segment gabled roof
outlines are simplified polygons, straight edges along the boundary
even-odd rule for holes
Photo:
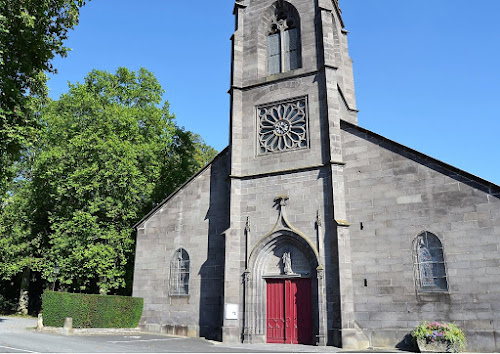
[[[205,166],[202,168],[184,183],[173,192],[169,195],[161,202],[157,204],[154,208],[139,221],[134,225],[133,224],[133,229],[135,229],[165,204],[176,195],[196,178],[209,168],[210,168],[213,163],[218,159],[228,152],[230,146],[228,146],[223,150],[216,156]]]
[[[458,181],[496,197],[500,199],[500,186],[453,166],[424,154],[396,142],[357,125],[341,120],[341,128],[346,131],[361,137],[373,143],[428,167]]]
[[[386,149],[394,152],[432,169],[458,181],[496,197],[500,199],[500,186],[458,168],[436,159],[417,151],[355,124],[341,120],[341,128],[346,131],[361,137],[369,141]],[[135,229],[183,189],[212,165],[214,161],[220,158],[228,152],[229,146],[223,150],[209,163],[195,174],[187,181],[157,205],[137,223],[132,227]]]

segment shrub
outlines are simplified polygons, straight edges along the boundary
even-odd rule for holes
[[[412,331],[412,335],[415,342],[419,339],[425,340],[427,343],[442,342],[450,342],[453,346],[457,346],[461,351],[465,350],[466,344],[466,340],[465,333],[460,329],[453,323],[445,323],[433,322],[429,323],[425,322],[423,324],[419,325]]]
[[[109,296],[86,294],[77,294],[49,291],[45,291],[42,297],[42,303],[44,324],[48,326],[63,327],[66,316],[73,318],[73,327],[78,328],[136,328],[142,315],[143,303],[143,299],[130,297],[118,296]]]
[[[18,304],[16,299],[11,299],[6,297],[1,294],[0,295],[0,314],[9,314],[14,313]]]

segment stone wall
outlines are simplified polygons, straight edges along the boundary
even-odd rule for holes
[[[222,320],[224,254],[224,241],[221,235],[228,227],[229,220],[229,157],[228,150],[225,150],[208,166],[194,177],[179,190],[170,196],[137,227],[137,240],[133,296],[144,297],[144,310],[140,325],[147,330],[172,334],[195,336],[202,336],[213,339],[219,339]],[[170,266],[174,252],[181,247],[188,252],[190,259],[189,296],[169,296],[169,282]]]
[[[241,212],[236,215],[233,210],[232,219],[238,218],[243,225],[249,220],[249,232],[243,232],[240,241],[240,269],[232,271],[240,276],[245,270],[247,257],[250,279],[250,296],[247,300],[247,313],[240,313],[240,319],[246,319],[246,323],[240,323],[240,328],[245,328],[252,343],[265,342],[266,338],[265,276],[274,276],[282,272],[280,261],[285,249],[291,250],[293,271],[307,278],[312,278],[313,290],[313,332],[316,336],[320,330],[320,320],[324,318],[325,323],[321,330],[325,331],[325,326],[330,329],[329,337],[332,343],[333,328],[340,329],[340,307],[338,293],[338,276],[336,248],[336,236],[331,232],[335,228],[332,222],[332,214],[331,181],[329,173],[329,167],[312,167],[301,171],[276,173],[242,178],[235,181],[238,185],[239,193],[238,198],[231,201],[241,200],[237,207]],[[318,288],[316,268],[320,263],[325,271],[325,283],[320,283]],[[286,205],[282,206],[276,201],[277,197],[286,198]],[[233,283],[226,291],[231,292],[238,285]],[[261,250],[268,241],[270,246],[265,252]],[[326,296],[319,299],[318,291]],[[283,235],[283,230],[288,235],[295,235],[290,237]],[[244,249],[248,241],[248,252]],[[321,226],[317,227],[320,219]]]
[[[324,132],[325,118],[322,119],[321,105],[316,75],[310,75],[306,77],[292,79],[285,82],[277,82],[273,84],[266,84],[238,94],[238,103],[241,109],[241,118],[237,120],[233,116],[232,129],[232,175],[243,176],[302,168],[322,164],[323,156],[321,143]],[[258,129],[257,106],[264,104],[270,104],[297,97],[307,97],[307,106],[308,124],[307,131],[310,148],[287,151],[289,152],[258,154]]]
[[[500,351],[500,188],[488,182],[418,153],[361,128],[343,122],[344,134],[345,184],[348,219],[350,223],[355,317],[358,324],[369,338],[374,346],[398,345],[412,328],[422,321],[452,321],[465,330],[469,341],[469,351]],[[443,247],[449,291],[438,294],[419,294],[416,289],[414,271],[412,242],[421,231],[429,231],[440,237]]]
[[[291,72],[268,76],[267,49],[267,36],[271,27],[271,19],[274,14],[274,4],[278,1],[260,0],[243,1],[247,6],[244,11],[244,17],[237,30],[241,31],[243,36],[244,55],[242,59],[240,76],[242,79],[241,85],[247,86],[274,80],[280,78],[285,78],[317,70],[318,63],[317,59],[318,55],[318,48],[316,44],[316,24],[315,20],[316,12],[316,7],[313,0],[289,0],[288,2],[296,8],[300,16],[301,47],[302,67]]]

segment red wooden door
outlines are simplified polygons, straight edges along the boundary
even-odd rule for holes
[[[284,302],[285,298],[284,287],[284,282],[280,280],[268,280],[267,285],[267,343],[284,343],[285,339],[285,316],[284,312],[285,308]]]
[[[312,339],[311,288],[311,279],[294,279],[278,280],[268,280],[267,287],[267,343],[312,344]]]
[[[298,279],[293,281],[296,285],[296,291],[295,322],[297,325],[297,343],[304,344],[312,344],[312,307],[311,284],[311,279]]]
[[[297,288],[296,283],[289,280],[285,280],[285,321],[286,325],[285,336],[285,343],[292,344],[297,344],[297,332],[298,330],[296,314],[297,301]]]

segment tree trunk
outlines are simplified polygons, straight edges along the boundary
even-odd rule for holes
[[[102,295],[107,295],[108,292],[106,288],[104,286],[103,288],[103,283],[106,283],[107,279],[106,277],[99,277],[99,294]]]
[[[29,297],[29,291],[30,277],[31,273],[30,269],[27,268],[23,270],[22,276],[19,300],[17,313],[20,314],[27,315],[28,313]]]

